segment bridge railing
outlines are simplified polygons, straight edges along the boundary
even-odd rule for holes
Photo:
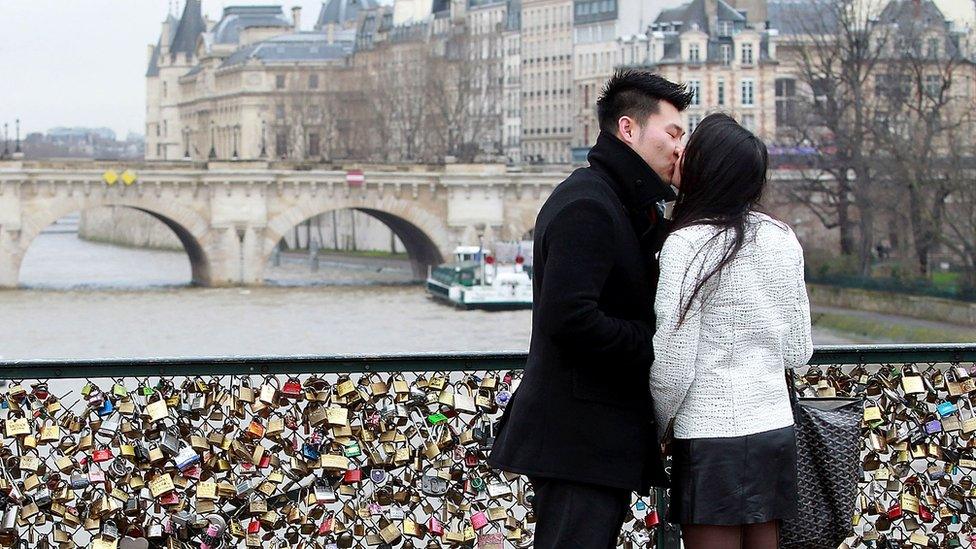
[[[0,362],[0,379],[10,380],[0,400],[3,443],[0,453],[0,546],[43,546],[145,547],[145,541],[165,547],[462,547],[528,547],[532,539],[531,486],[522,479],[487,467],[493,425],[520,379],[524,353],[387,356],[198,358]],[[850,547],[915,544],[937,546],[967,545],[976,520],[976,485],[973,481],[976,440],[976,346],[822,347],[800,374],[799,389],[809,394],[863,395],[866,399],[863,447],[864,470]],[[622,547],[678,547],[677,530],[664,524],[665,492],[653,498],[634,498],[621,535]]]

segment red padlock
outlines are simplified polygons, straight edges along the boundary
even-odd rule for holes
[[[303,389],[300,382],[297,378],[291,377],[284,385],[281,390],[282,395],[286,397],[300,399],[303,395]]]
[[[110,448],[95,450],[92,455],[92,460],[97,463],[101,463],[109,460],[113,458],[112,452]]]
[[[645,517],[644,521],[647,528],[652,528],[656,526],[660,523],[659,515],[656,508],[650,510]]]
[[[894,519],[901,517],[903,513],[901,505],[899,503],[895,503],[888,511],[888,518],[893,520]]]
[[[249,523],[247,527],[247,534],[256,534],[260,532],[261,526],[260,522],[257,518],[253,518]]]
[[[362,479],[362,473],[361,469],[356,468],[354,469],[350,469],[346,471],[343,478],[343,482],[347,484],[352,484],[360,482]]]
[[[487,526],[489,522],[487,517],[485,513],[481,511],[472,514],[470,521],[472,526],[475,530],[479,530]]]
[[[465,455],[464,460],[466,467],[474,467],[478,466],[480,460],[477,451],[473,450],[468,450]]]
[[[333,527],[333,517],[329,516],[328,518],[325,518],[318,528],[318,535],[324,535],[328,534],[332,531]]]
[[[164,494],[159,497],[159,504],[166,506],[177,505],[181,502],[178,494],[174,489]]]
[[[201,479],[202,472],[202,468],[198,465],[194,465],[182,472],[183,477],[190,478],[197,480]]]
[[[427,523],[427,529],[429,533],[435,536],[442,536],[444,533],[444,529],[443,525],[437,518],[432,516]]]
[[[927,523],[934,520],[934,514],[924,505],[919,505],[919,516],[922,521]]]
[[[259,468],[266,468],[270,465],[271,459],[271,454],[269,453],[265,453],[259,461]]]

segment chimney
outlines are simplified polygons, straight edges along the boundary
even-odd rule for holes
[[[302,8],[299,6],[295,6],[292,8],[294,32],[300,32],[301,28],[301,12]]]

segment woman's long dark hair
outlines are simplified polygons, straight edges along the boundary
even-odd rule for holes
[[[767,182],[768,152],[764,143],[728,115],[717,113],[706,117],[691,135],[681,162],[680,191],[673,215],[672,231],[695,225],[707,225],[717,227],[718,231],[698,253],[706,253],[719,238],[724,246],[717,264],[698,280],[691,294],[683,305],[678,325],[685,321],[695,297],[700,295],[707,283],[735,258],[745,242],[747,217],[757,206]]]

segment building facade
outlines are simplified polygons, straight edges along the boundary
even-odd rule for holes
[[[230,6],[218,22],[204,19],[200,0],[187,0],[179,20],[170,14],[163,23],[158,43],[151,47],[147,81],[146,158],[151,160],[283,158],[321,162],[349,159],[376,162],[457,162],[558,163],[582,162],[600,130],[594,106],[607,78],[619,67],[643,67],[690,86],[696,97],[684,115],[689,132],[711,111],[726,111],[774,145],[797,94],[796,26],[784,18],[784,6],[797,6],[793,0],[696,0],[659,12],[641,0],[396,0],[392,6],[381,6],[374,0],[330,0],[324,3],[311,31],[301,28],[301,10],[293,9],[289,17],[280,6]],[[971,51],[972,29],[955,29],[960,50]]]

